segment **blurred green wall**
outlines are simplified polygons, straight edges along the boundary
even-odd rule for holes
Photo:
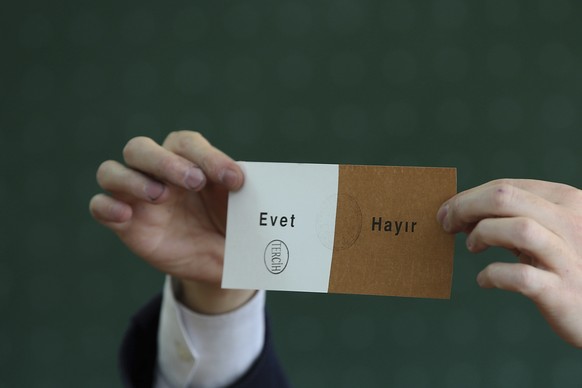
[[[1,209],[0,236],[0,387],[109,387],[119,385],[115,353],[130,314],[161,288],[162,276],[130,254],[109,232],[91,220],[86,206],[98,189],[94,177],[97,166],[105,159],[120,159],[123,145],[133,136],[146,135],[160,142],[171,129],[196,129],[238,160],[446,166],[458,167],[459,191],[498,177],[527,177],[560,181],[582,187],[581,122],[582,59],[580,47],[582,3],[573,0],[397,1],[345,0],[137,2],[107,1],[28,1],[5,3],[2,13],[0,80]],[[286,293],[268,294],[277,348],[296,387],[582,387],[582,354],[566,345],[553,334],[530,302],[517,295],[479,289],[473,278],[491,260],[512,260],[511,255],[495,250],[474,257],[467,253],[458,237],[452,301]]]

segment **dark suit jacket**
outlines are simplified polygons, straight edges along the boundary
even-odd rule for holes
[[[149,388],[153,386],[157,352],[157,337],[162,297],[160,293],[134,315],[126,332],[120,351],[120,368],[124,386],[135,388]],[[273,347],[268,319],[266,325],[265,343],[261,354],[244,376],[230,387],[235,388],[283,388],[289,386],[275,353]]]

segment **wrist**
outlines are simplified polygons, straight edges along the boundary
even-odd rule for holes
[[[176,298],[186,307],[193,311],[201,314],[212,315],[223,314],[237,309],[250,300],[255,294],[257,290],[224,289],[219,286],[221,285],[204,283],[189,280],[173,278],[176,283]]]

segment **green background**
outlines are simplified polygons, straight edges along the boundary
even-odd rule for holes
[[[114,235],[89,218],[88,199],[99,190],[94,177],[100,161],[121,158],[121,149],[130,138],[142,134],[161,142],[168,132],[178,129],[196,129],[233,157],[244,160],[437,166],[457,166],[459,191],[498,177],[525,177],[554,180],[582,187],[580,140],[582,72],[580,2],[572,0],[292,1],[121,2],[123,1],[22,1],[5,4],[1,13],[0,114],[1,173],[0,272],[0,387],[106,387],[119,385],[115,354],[130,315],[161,288],[163,277],[127,251]],[[562,342],[548,327],[531,302],[518,295],[478,288],[473,278],[492,260],[512,260],[512,256],[497,249],[474,257],[466,252],[463,237],[458,236],[452,299],[448,301],[272,292],[268,298],[278,352],[295,387],[582,387],[582,354]]]

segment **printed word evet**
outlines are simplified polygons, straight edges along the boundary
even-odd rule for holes
[[[390,232],[397,236],[401,233],[414,233],[417,222],[415,221],[407,221],[385,220],[381,217],[372,217],[372,221],[371,228],[372,231],[377,231]]]
[[[260,226],[274,226],[287,227],[285,226],[295,227],[295,215],[292,213],[290,217],[284,216],[277,216],[269,215],[268,212],[260,212],[259,223]]]

